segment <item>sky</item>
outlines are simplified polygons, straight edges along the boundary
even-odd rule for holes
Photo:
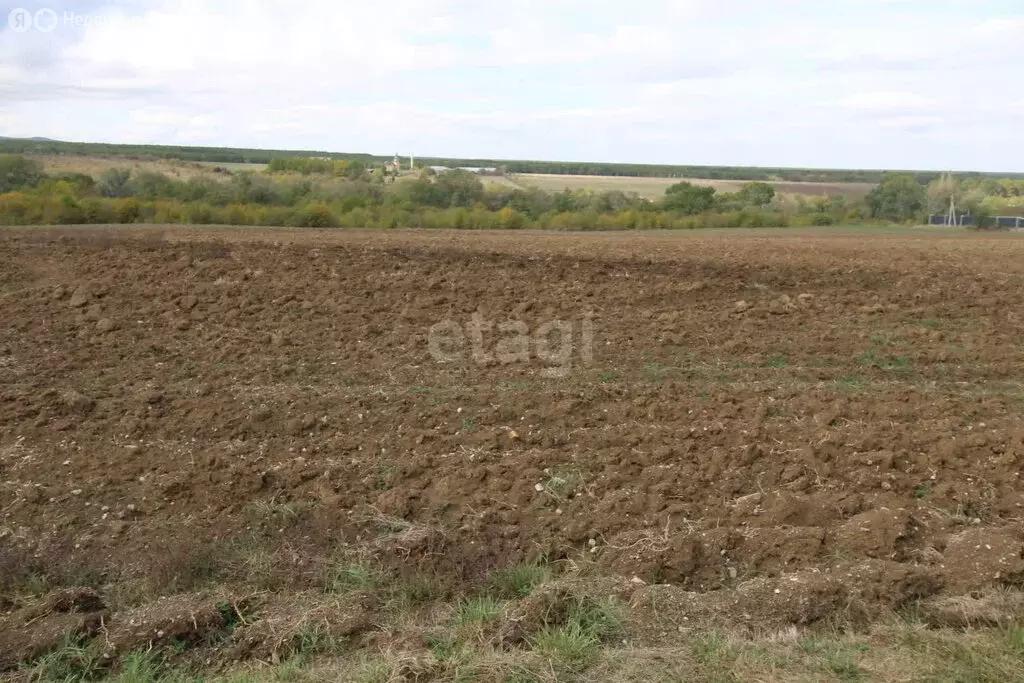
[[[681,164],[1024,171],[1024,0],[226,0],[0,0],[0,137],[44,136],[62,140],[222,146],[496,159],[541,159]]]

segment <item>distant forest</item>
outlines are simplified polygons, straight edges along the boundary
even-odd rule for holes
[[[415,162],[424,166],[432,165],[500,168],[509,173],[532,173],[644,177],[692,178],[753,181],[822,182],[854,182],[879,183],[888,171],[871,170],[818,169],[642,164],[590,162],[473,159],[417,157]],[[379,165],[392,157],[350,153],[336,153],[308,150],[280,150],[179,146],[85,143],[30,139],[0,138],[0,153],[17,154],[48,154],[117,157],[129,159],[173,159],[196,162],[233,163],[269,163],[276,158],[303,156],[327,158],[337,160],[360,160],[369,165]],[[1024,173],[998,173],[956,172],[959,178],[1024,178]],[[914,176],[918,183],[926,184],[940,178],[941,173],[936,171],[902,171]]]

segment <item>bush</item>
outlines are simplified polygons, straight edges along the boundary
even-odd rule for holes
[[[14,190],[32,188],[38,185],[45,177],[42,167],[38,162],[16,155],[2,154],[0,158],[0,194],[10,192]]]
[[[767,183],[761,182],[752,182],[744,184],[738,194],[739,199],[745,204],[756,207],[765,207],[771,203],[775,196],[775,190],[773,186]]]
[[[213,207],[204,202],[192,202],[185,208],[184,217],[185,222],[192,224],[210,224],[215,222],[215,213]]]
[[[47,193],[62,194],[72,194],[78,197],[81,197],[90,193],[94,190],[96,183],[92,176],[81,173],[60,173],[44,181],[39,185],[40,189]]]
[[[523,216],[517,211],[509,207],[505,207],[498,212],[498,224],[500,228],[507,229],[515,229],[522,228],[525,222]]]
[[[121,198],[128,197],[131,193],[131,188],[130,183],[131,173],[130,169],[118,168],[112,168],[104,171],[100,178],[98,186],[102,196],[110,198]]]
[[[138,197],[148,199],[154,199],[172,196],[173,184],[171,180],[163,173],[147,171],[139,173],[131,182],[129,188],[132,195]]]
[[[152,208],[152,221],[155,223],[164,223],[175,224],[186,223],[186,213],[185,208],[180,202],[171,200],[169,201],[159,201],[154,204]]]
[[[0,224],[11,225],[26,225],[32,223],[33,212],[31,199],[26,195],[20,192],[8,192],[0,195]]]
[[[912,174],[896,174],[887,174],[879,185],[868,194],[867,201],[873,217],[901,221],[907,220],[912,218],[926,206],[927,194],[925,187],[919,183]]]
[[[835,220],[831,214],[822,212],[816,212],[818,213],[802,214],[794,217],[792,224],[797,227],[820,226],[829,226],[835,224]]]
[[[304,207],[293,216],[293,225],[300,227],[337,227],[339,224],[328,205],[321,203],[313,203]]]
[[[57,200],[48,200],[46,204],[46,209],[44,212],[44,223],[70,225],[84,223],[84,214],[75,198],[69,194],[60,196]]]
[[[246,204],[231,204],[220,211],[220,218],[219,222],[234,225],[255,225],[259,224],[259,217],[254,207]]]
[[[128,198],[114,201],[113,206],[114,222],[126,224],[137,222],[141,216],[141,205],[135,198]]]
[[[702,213],[711,209],[714,204],[716,191],[713,187],[699,186],[684,181],[671,186],[666,191],[662,204],[666,210],[691,215]]]
[[[355,208],[342,216],[341,224],[347,227],[366,227],[372,220],[371,214],[365,208]]]
[[[83,223],[94,224],[107,224],[115,222],[115,218],[113,208],[108,202],[98,198],[92,197],[83,198],[79,203],[79,207],[81,211]]]
[[[294,210],[286,207],[267,207],[258,215],[259,225],[266,226],[285,226],[293,224],[293,218]]]

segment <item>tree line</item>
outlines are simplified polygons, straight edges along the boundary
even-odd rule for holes
[[[263,172],[234,173],[225,178],[208,174],[179,179],[160,172],[110,168],[95,177],[79,173],[47,174],[36,160],[17,155],[0,155],[0,224],[171,223],[304,226],[309,227],[384,227],[594,229],[680,229],[710,227],[772,227],[825,225],[889,221],[920,222],[938,195],[937,180],[926,187],[910,174],[889,174],[865,200],[845,197],[782,198],[770,184],[753,180],[732,193],[683,181],[669,187],[662,199],[654,201],[623,191],[566,190],[555,192],[501,185],[485,185],[480,175],[459,169],[436,174],[428,170],[390,183],[360,160],[336,161],[311,158],[283,157]],[[1019,200],[1024,192],[1024,181],[970,184],[966,179],[958,192],[997,190]]]
[[[693,178],[758,181],[817,182],[854,182],[879,183],[888,172],[880,170],[822,169],[646,164],[526,160],[465,159],[434,157],[417,159],[424,166],[473,167],[495,167],[509,173],[532,173],[645,177]],[[369,166],[379,166],[391,158],[381,156],[308,150],[302,151],[151,145],[124,145],[100,143],[84,143],[43,140],[0,138],[0,153],[19,154],[44,154],[119,157],[136,160],[155,159],[173,159],[196,162],[272,164],[277,159],[316,158],[327,160],[357,160]],[[963,178],[1011,178],[1024,179],[1024,174],[992,174],[971,172],[956,174]],[[936,171],[912,171],[912,175],[919,184],[927,184],[940,178],[942,174]]]

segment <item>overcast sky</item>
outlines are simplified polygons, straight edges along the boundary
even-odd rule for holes
[[[358,0],[118,0],[114,2],[0,0],[0,136],[49,136],[65,140],[307,149],[385,154],[702,164],[1024,171],[1024,0]]]

